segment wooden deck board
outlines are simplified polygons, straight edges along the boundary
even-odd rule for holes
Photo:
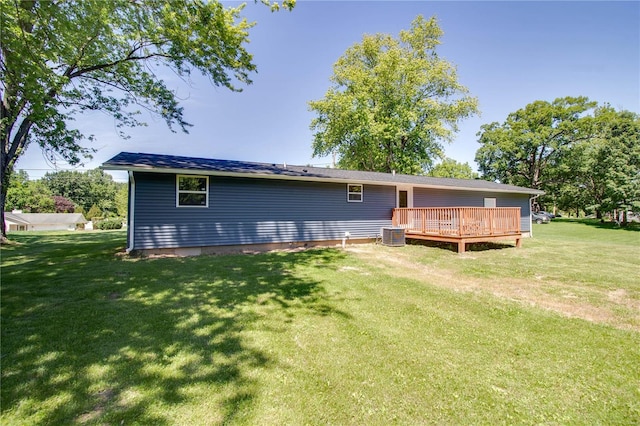
[[[446,242],[458,244],[458,253],[465,253],[467,243],[488,242],[507,240],[515,240],[517,248],[521,247],[520,208],[488,208],[466,207],[447,207],[443,208],[398,208],[393,211],[393,226],[404,228],[406,238]]]

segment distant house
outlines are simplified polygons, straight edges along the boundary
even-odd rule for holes
[[[37,213],[5,212],[5,221],[8,231],[39,231],[62,230],[75,230],[79,225],[87,223],[83,215],[79,213]]]
[[[128,250],[193,254],[248,248],[273,248],[332,243],[348,238],[350,242],[369,241],[379,236],[382,228],[398,226],[406,229],[408,236],[432,235],[455,240],[463,252],[465,243],[478,241],[475,237],[484,236],[483,241],[504,237],[515,238],[517,243],[532,230],[530,199],[544,193],[537,190],[479,180],[465,180],[311,167],[122,152],[103,164],[102,168],[109,170],[127,170],[129,175]]]

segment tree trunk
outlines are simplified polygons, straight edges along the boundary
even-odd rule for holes
[[[2,136],[2,149],[0,153],[0,195],[1,237],[2,242],[7,242],[7,233],[4,212],[7,192],[11,175],[13,172],[13,166],[27,145],[27,137],[33,124],[29,118],[24,118],[12,140],[9,129],[13,128],[15,121],[11,122],[6,116],[9,109],[5,107],[3,99],[2,115],[2,122],[0,125],[0,133]]]
[[[0,186],[0,206],[1,226],[1,230],[0,243],[5,243],[8,241],[7,234],[5,219],[5,206],[7,191],[8,189],[9,173],[5,173],[4,163],[3,161],[2,168],[2,174]]]
[[[8,190],[10,174],[9,157],[5,151],[5,146],[8,146],[7,141],[8,135],[4,135],[6,129],[3,124],[2,132],[4,137],[2,142],[4,146],[0,155],[0,205],[1,227],[0,243],[5,243],[7,240],[7,236],[5,218],[5,206],[7,191]]]

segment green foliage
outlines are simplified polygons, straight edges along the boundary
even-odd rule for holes
[[[29,205],[32,194],[29,187],[29,180],[28,175],[25,171],[21,170],[12,175],[10,180],[6,198],[6,203],[5,207],[9,211],[16,209],[26,209],[26,206]]]
[[[332,85],[323,99],[309,102],[310,109],[318,114],[309,127],[314,131],[313,156],[337,155],[339,167],[361,170],[421,174],[442,156],[442,141],[450,141],[457,129],[459,120],[477,113],[477,100],[468,95],[468,90],[458,82],[455,67],[436,54],[442,32],[435,18],[427,20],[419,16],[412,23],[410,31],[402,31],[397,39],[385,34],[365,35],[362,42],[351,46],[334,66],[334,74],[331,78]]]
[[[94,212],[98,212],[97,216],[115,216],[126,217],[127,207],[127,184],[114,182],[112,176],[99,169],[94,169],[85,172],[75,171],[66,171],[48,172],[42,179],[35,181],[30,181],[26,172],[20,170],[12,175],[8,189],[6,205],[8,209],[19,209],[32,212],[53,212],[74,211],[83,213],[95,206]]]
[[[186,132],[190,124],[183,119],[183,112],[174,93],[159,76],[167,68],[185,79],[192,72],[198,72],[206,76],[212,84],[240,92],[239,84],[251,84],[250,74],[257,69],[246,49],[248,31],[254,24],[239,16],[245,4],[226,8],[220,1],[182,0],[78,0],[60,1],[38,0],[27,1],[3,0],[0,4],[1,26],[0,58],[0,136],[1,142],[0,163],[2,189],[0,203],[0,211],[4,210],[6,191],[13,165],[31,143],[36,143],[51,156],[60,156],[73,165],[93,152],[83,144],[94,139],[92,135],[85,135],[69,125],[77,115],[86,111],[101,111],[111,116],[123,136],[122,128],[145,125],[138,119],[141,108],[162,118],[173,132],[176,127]],[[275,11],[281,7],[291,9],[296,1],[289,0],[279,3],[261,0]],[[5,230],[3,218],[2,231],[4,237]]]
[[[444,160],[435,166],[429,171],[428,176],[461,179],[477,179],[478,175],[471,167],[468,163],[460,163],[453,159],[449,158],[445,158]]]
[[[599,106],[583,97],[577,98],[559,98],[552,103],[537,101],[510,115],[503,124],[493,123],[483,126],[479,134],[482,147],[477,151],[476,158],[484,178],[544,190],[547,194],[539,199],[542,204],[553,205],[563,210],[596,212],[599,218],[603,212],[617,210],[640,210],[640,119],[638,114],[627,111],[617,111],[608,105]]]
[[[112,230],[121,229],[123,225],[121,219],[110,219],[98,221],[98,222],[94,224],[94,228],[101,230]]]
[[[93,169],[85,172],[75,171],[62,171],[46,173],[42,180],[47,186],[53,194],[63,196],[70,199],[85,210],[90,209],[94,204],[102,211],[115,213],[117,209],[115,199],[118,186],[113,180],[112,176],[99,169]]]
[[[476,153],[476,160],[484,179],[537,189],[547,190],[550,183],[550,171],[577,142],[588,139],[592,136],[590,122],[585,115],[597,105],[584,97],[565,97],[556,99],[550,103],[546,101],[536,101],[509,115],[503,124],[495,122],[482,126],[478,135],[481,146]]]
[[[128,185],[125,183],[118,183],[117,186],[117,190],[115,196],[115,200],[116,212],[119,217],[127,217],[128,207]]]
[[[98,207],[98,206],[94,204],[90,208],[85,216],[89,221],[95,220],[95,218],[99,218],[102,216],[102,212]]]
[[[593,141],[585,142],[582,151],[580,173],[572,173],[567,182],[569,186],[577,186],[585,193],[584,197],[592,202],[589,207],[599,212],[612,211],[618,209],[640,211],[640,118],[638,114],[627,111],[616,111],[608,106],[597,109],[594,118],[597,136]]]
[[[15,209],[33,213],[51,213],[56,211],[54,199],[52,197],[52,192],[40,181],[30,181],[28,175],[25,171],[21,170],[11,176],[7,193],[5,207],[7,211],[11,211]]]

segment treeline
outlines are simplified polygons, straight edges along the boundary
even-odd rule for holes
[[[640,116],[636,113],[624,110],[617,110],[607,104],[599,105],[585,97],[563,97],[550,102],[536,101],[509,115],[503,123],[494,122],[482,126],[478,135],[481,146],[475,156],[483,179],[543,190],[546,194],[536,200],[542,210],[551,211],[557,209],[578,215],[595,214],[599,219],[608,213],[626,221],[626,215],[629,211],[640,212]]]
[[[39,180],[30,180],[27,171],[19,170],[11,176],[6,201],[6,211],[19,210],[34,213],[82,213],[87,220],[113,218],[125,218],[127,214],[127,184],[115,182],[111,176],[100,169],[94,169],[83,172],[77,171],[66,171],[48,172]]]

